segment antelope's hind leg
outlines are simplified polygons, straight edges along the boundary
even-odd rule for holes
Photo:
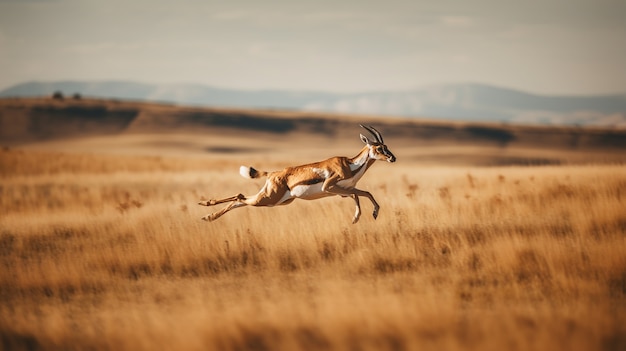
[[[207,206],[211,206],[223,203],[237,201],[245,199],[245,196],[242,194],[237,194],[237,195],[230,197],[222,199],[216,200],[212,199],[208,200],[203,200],[197,203],[200,205]]]
[[[291,198],[286,198],[285,195],[287,190],[286,186],[278,189],[281,191],[277,191],[276,187],[269,186],[269,182],[255,195],[247,197],[242,194],[219,200],[208,200],[199,202],[200,205],[209,206],[223,203],[230,202],[226,207],[214,213],[206,215],[201,219],[208,221],[214,221],[229,211],[236,208],[248,205],[258,207],[269,206],[273,206],[277,204],[287,204],[294,200]],[[279,201],[285,197],[282,203]]]
[[[203,200],[197,203],[200,205],[207,206],[211,206],[223,203],[230,202],[230,204],[225,207],[221,210],[214,213],[208,214],[202,217],[202,220],[211,221],[215,220],[220,217],[227,212],[235,208],[247,205],[242,201],[246,199],[243,194],[239,194],[234,196],[227,198],[216,200],[213,199],[209,200]]]
[[[208,214],[202,217],[202,220],[209,221],[213,221],[217,219],[223,215],[227,212],[231,210],[239,207],[246,206],[247,204],[238,200],[235,200],[221,210],[214,213]]]

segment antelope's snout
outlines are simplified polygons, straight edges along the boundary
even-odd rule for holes
[[[382,145],[381,149],[380,150],[386,161],[392,163],[396,161],[396,158],[394,154],[388,149],[386,145]]]

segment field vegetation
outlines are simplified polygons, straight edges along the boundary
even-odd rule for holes
[[[626,168],[623,164],[484,167],[422,167],[409,163],[375,164],[358,186],[372,192],[382,207],[377,221],[371,218],[371,203],[362,200],[363,214],[359,223],[352,225],[353,201],[337,197],[273,208],[240,208],[209,224],[199,218],[212,209],[195,205],[199,199],[255,193],[263,182],[243,179],[238,174],[239,159],[128,156],[7,149],[0,153],[0,348],[32,350],[152,350],[156,349],[227,350],[626,350]],[[286,157],[256,166],[262,169],[295,163]]]

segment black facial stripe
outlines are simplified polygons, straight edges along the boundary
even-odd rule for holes
[[[380,145],[376,147],[375,150],[377,153],[381,154],[386,157],[394,157],[392,153],[390,152],[386,146],[387,145]]]

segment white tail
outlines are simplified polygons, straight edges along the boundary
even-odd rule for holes
[[[254,179],[262,177],[267,175],[267,172],[263,171],[259,171],[253,168],[254,167],[241,166],[239,171],[241,176],[245,178],[252,179]]]
[[[240,174],[242,177],[251,179],[253,178],[250,174],[251,168],[242,165],[239,170]]]

